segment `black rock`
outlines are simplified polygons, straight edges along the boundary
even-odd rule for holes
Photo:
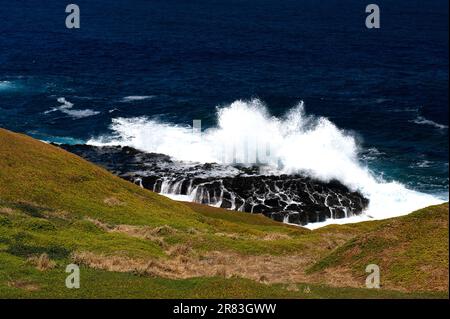
[[[359,192],[353,192],[338,181],[334,180],[327,183],[319,181],[303,175],[259,175],[259,167],[251,167],[229,166],[212,163],[201,164],[176,161],[163,154],[147,153],[128,147],[111,146],[103,147],[98,147],[86,145],[59,145],[63,148],[105,168],[117,175],[150,190],[160,193],[189,196],[192,201],[234,210],[256,213],[261,213],[277,221],[303,225],[310,223],[323,221],[328,218],[343,218],[359,214],[368,206],[368,199],[364,198]]]

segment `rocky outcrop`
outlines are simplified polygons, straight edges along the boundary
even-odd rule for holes
[[[176,161],[163,154],[147,153],[128,147],[111,146],[105,147],[98,147],[86,145],[60,145],[65,149],[104,167],[118,176],[131,181],[145,188],[162,194],[183,195],[185,199],[200,203],[224,208],[252,213],[261,213],[277,221],[303,225],[310,223],[323,221],[328,218],[343,218],[359,214],[367,207],[369,201],[359,193],[352,191],[337,181],[333,181],[326,183],[301,175],[260,175],[258,167],[223,166],[215,163],[199,164]]]

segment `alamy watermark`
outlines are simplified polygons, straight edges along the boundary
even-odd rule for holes
[[[65,12],[69,14],[66,18],[65,24],[68,29],[80,29],[80,7],[76,4],[68,4],[66,7]],[[368,29],[376,28],[376,29],[380,28],[380,7],[376,4],[370,4],[366,6],[365,12],[370,14],[366,17],[365,24]]]
[[[68,289],[79,289],[80,287],[80,269],[78,265],[74,264],[68,264],[66,268],[65,272],[70,274],[66,277],[65,284]]]
[[[78,5],[74,4],[70,4],[66,6],[65,12],[70,14],[66,17],[65,24],[68,29],[79,29],[80,27],[80,9]]]
[[[272,159],[271,156],[273,154],[272,146],[269,142],[261,140],[256,137],[247,138],[243,137],[238,140],[234,140],[231,138],[223,143],[220,147],[221,154],[219,156],[222,163],[230,164],[259,165],[269,164]],[[196,142],[200,141],[202,137],[202,126],[201,120],[195,119],[197,120],[193,120],[192,133]]]
[[[366,6],[366,13],[371,13],[366,17],[365,24],[368,29],[376,28],[376,29],[380,28],[380,9],[378,5],[376,4],[370,4]]]
[[[366,277],[365,285],[366,283],[366,288],[373,289],[379,289],[380,287],[380,269],[378,265],[374,264],[369,264],[368,266],[367,264],[365,271],[370,274]]]

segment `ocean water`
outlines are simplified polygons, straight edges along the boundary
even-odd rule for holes
[[[81,29],[65,29],[65,5],[59,1],[0,1],[0,126],[31,135],[42,140],[64,143],[122,144],[167,154],[182,160],[222,162],[225,152],[244,140],[271,146],[268,159],[274,169],[285,173],[301,171],[324,180],[335,178],[367,195],[373,204],[369,213],[377,216],[382,209],[392,214],[401,214],[448,198],[448,0],[376,1],[381,10],[381,28],[368,30],[365,25],[367,1],[260,0],[196,1],[167,0],[149,1],[76,1],[81,10]],[[190,127],[195,119],[202,120],[203,137],[201,142],[192,138]]]

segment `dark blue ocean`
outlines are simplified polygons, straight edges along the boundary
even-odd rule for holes
[[[381,29],[365,28],[365,7],[372,1],[312,0],[194,0],[76,1],[81,11],[81,29],[66,29],[65,1],[0,1],[0,126],[48,141],[71,143],[83,143],[93,137],[110,134],[109,127],[113,118],[147,116],[168,124],[191,125],[193,119],[201,119],[204,127],[214,127],[217,121],[216,108],[236,101],[257,98],[265,104],[273,116],[280,116],[303,100],[307,114],[326,117],[341,129],[355,136],[362,150],[361,160],[366,161],[369,168],[387,180],[397,180],[412,189],[448,197],[448,85],[448,0],[376,1],[381,10]]]

